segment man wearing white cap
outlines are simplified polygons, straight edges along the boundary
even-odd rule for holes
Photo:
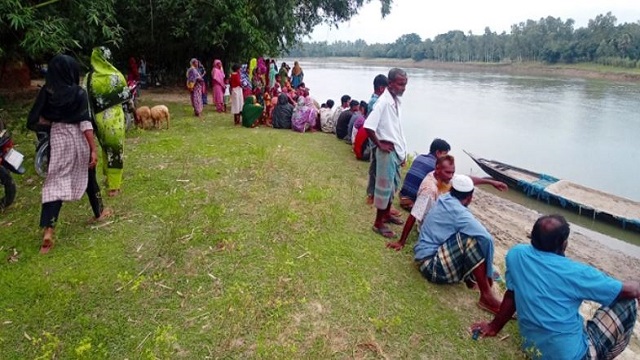
[[[396,242],[390,242],[385,246],[399,251],[404,247],[407,239],[417,220],[419,228],[426,215],[436,202],[438,197],[450,191],[451,187],[451,180],[455,173],[455,161],[452,155],[447,154],[437,158],[435,166],[435,170],[428,173],[420,185],[415,202],[411,208],[411,212],[406,221],[400,239]],[[505,191],[509,188],[505,183],[495,180],[470,176],[473,182],[474,186],[481,185],[491,185],[500,191]]]
[[[414,247],[414,258],[418,265],[421,273],[428,281],[439,284],[449,284],[471,280],[476,280],[480,293],[479,307],[495,314],[499,311],[501,300],[493,293],[491,280],[493,273],[492,263],[494,248],[492,237],[466,207],[472,202],[474,187],[472,179],[465,175],[455,175],[451,181],[452,188],[449,193],[439,197],[435,205],[426,216],[422,224],[418,242]]]

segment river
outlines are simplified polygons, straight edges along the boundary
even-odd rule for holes
[[[481,72],[436,70],[408,68],[409,81],[403,99],[403,126],[410,154],[427,152],[432,139],[438,137],[445,139],[451,144],[458,172],[485,175],[462,151],[463,149],[482,157],[496,160],[568,180],[640,202],[640,84],[636,83],[537,76],[521,76]],[[341,96],[346,93],[355,99],[368,101],[371,95],[373,78],[380,73],[387,74],[389,67],[363,66],[349,63],[305,61],[299,61],[305,72],[305,83],[311,90],[311,95],[321,103],[332,98],[337,104]]]

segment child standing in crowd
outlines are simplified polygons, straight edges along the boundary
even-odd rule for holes
[[[241,120],[241,115],[243,104],[243,91],[241,81],[240,67],[237,63],[232,66],[232,72],[229,79],[231,96],[231,111],[234,117],[234,124],[236,125],[240,124]]]

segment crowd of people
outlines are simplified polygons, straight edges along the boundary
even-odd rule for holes
[[[404,225],[400,239],[386,244],[389,249],[403,249],[416,221],[419,229],[418,238],[413,250],[415,266],[426,280],[435,284],[451,284],[463,282],[470,288],[479,290],[478,307],[495,315],[494,321],[471,324],[474,338],[495,336],[510,319],[517,318],[523,349],[531,358],[554,359],[611,359],[621,353],[629,342],[637,316],[636,299],[640,299],[640,284],[635,281],[621,282],[588,265],[565,258],[569,235],[569,224],[559,215],[541,216],[531,230],[531,245],[521,244],[509,249],[506,259],[506,291],[502,299],[494,292],[494,283],[503,279],[493,265],[494,238],[469,209],[476,185],[489,184],[502,191],[507,190],[507,185],[498,181],[455,174],[455,158],[449,154],[450,146],[445,140],[436,139],[431,143],[429,153],[416,156],[402,183],[400,169],[407,163],[407,148],[402,126],[402,98],[408,82],[407,73],[394,67],[387,76],[379,75],[374,78],[374,93],[369,104],[362,104],[343,95],[341,107],[334,113],[321,114],[321,130],[336,133],[338,139],[353,143],[355,156],[360,157],[363,152],[355,145],[368,142],[370,163],[367,201],[376,207],[376,216],[371,230],[386,238],[398,237],[388,224]],[[585,325],[579,309],[584,300],[596,301],[603,305]],[[397,193],[401,207],[410,212],[405,222],[391,205]],[[365,140],[356,141],[361,131]]]
[[[437,284],[465,283],[468,287],[479,291],[478,307],[495,314],[494,321],[471,324],[471,328],[479,337],[495,336],[510,319],[517,318],[524,349],[535,349],[540,358],[577,359],[600,359],[616,357],[630,341],[637,314],[636,299],[640,298],[640,283],[631,281],[621,282],[592,267],[565,257],[570,229],[564,218],[554,215],[541,217],[533,226],[530,245],[520,244],[509,250],[506,257],[506,292],[502,298],[495,293],[494,284],[503,279],[493,266],[494,238],[468,208],[472,201],[476,185],[488,184],[504,192],[506,184],[491,179],[477,178],[455,173],[455,161],[449,143],[442,139],[433,139],[428,153],[416,156],[402,181],[401,168],[407,164],[408,152],[402,125],[402,97],[408,84],[408,75],[403,69],[392,68],[387,75],[379,74],[373,80],[373,94],[368,102],[354,100],[348,95],[342,96],[338,106],[331,98],[320,106],[311,98],[304,82],[304,73],[297,61],[290,71],[284,62],[278,70],[274,60],[251,59],[248,66],[233,65],[231,74],[227,79],[220,61],[215,60],[211,73],[216,111],[225,112],[224,89],[230,84],[231,109],[235,123],[248,127],[264,124],[300,132],[318,131],[334,134],[339,141],[351,144],[356,158],[369,161],[366,201],[377,209],[371,230],[388,240],[398,238],[389,224],[404,226],[400,239],[386,244],[391,249],[400,250],[405,246],[415,224],[420,229],[413,250],[416,268],[427,281]],[[46,254],[53,246],[53,233],[63,202],[77,200],[86,192],[96,221],[108,217],[111,211],[103,206],[95,170],[98,160],[94,130],[103,150],[103,169],[110,195],[116,195],[121,183],[124,122],[120,105],[128,89],[125,78],[110,62],[110,52],[104,48],[94,48],[91,60],[92,70],[87,77],[86,91],[80,84],[79,67],[75,59],[65,55],[57,55],[50,61],[45,83],[29,115],[28,128],[49,133],[51,151],[47,176],[44,184],[40,225],[44,231],[41,252]],[[195,116],[201,115],[205,88],[200,62],[193,58],[186,77]],[[583,300],[596,301],[603,305],[585,325],[578,311]],[[392,207],[393,201],[398,194],[401,208],[410,212],[405,220],[401,219],[401,211]]]
[[[227,91],[230,104],[230,110],[234,117],[234,124],[250,128],[263,125],[281,129],[291,129],[298,132],[317,131],[318,115],[321,107],[310,95],[309,90],[304,83],[304,73],[299,63],[295,61],[292,69],[285,61],[278,67],[275,59],[265,59],[261,57],[252,59],[246,64],[235,64],[231,66],[231,73],[226,77],[221,61],[216,58],[211,74],[211,80],[214,103],[218,112],[227,112],[227,102],[224,95]],[[186,75],[187,83],[195,116],[201,116],[204,107],[207,103],[208,96],[206,86],[207,75],[201,62],[194,58],[191,62]]]

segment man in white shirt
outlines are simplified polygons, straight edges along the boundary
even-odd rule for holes
[[[320,111],[320,115],[321,131],[327,133],[332,133],[335,126],[333,122],[333,117],[335,113],[334,104],[334,100],[330,99],[325,103],[325,107],[321,107]]]
[[[377,102],[374,109],[368,117],[364,125],[371,140],[377,147],[375,153],[371,155],[376,157],[376,177],[374,195],[374,204],[377,209],[376,217],[372,230],[387,238],[395,238],[396,235],[385,223],[403,224],[402,220],[391,216],[390,209],[394,194],[399,189],[400,181],[400,167],[404,165],[406,158],[406,143],[401,124],[401,103],[400,98],[404,92],[408,81],[406,72],[402,69],[394,68],[389,71],[388,78],[388,86]]]

